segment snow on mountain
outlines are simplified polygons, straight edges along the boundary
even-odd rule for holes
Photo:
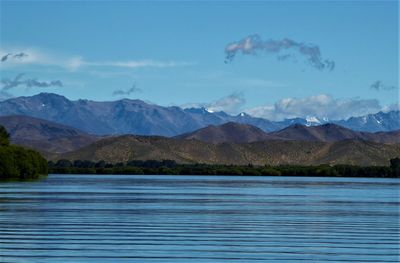
[[[49,93],[41,93],[34,96],[13,98],[0,102],[0,116],[17,115],[22,115],[34,117],[67,125],[94,134],[102,135],[107,134],[127,134],[172,136],[193,131],[211,125],[219,125],[229,122],[253,125],[267,132],[277,131],[294,124],[300,124],[308,126],[314,126],[328,123],[329,119],[312,116],[305,118],[296,118],[279,121],[271,121],[266,119],[254,117],[244,113],[233,116],[221,111],[217,112],[206,108],[193,108],[183,109],[179,107],[165,107],[144,102],[140,100],[123,99],[115,101],[101,102],[86,100],[72,101],[60,95]],[[400,129],[400,111],[392,111],[351,118],[332,122],[353,130],[374,132],[379,131],[390,131]]]

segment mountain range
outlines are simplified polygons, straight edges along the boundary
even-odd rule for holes
[[[274,136],[277,138],[281,138],[289,140],[306,141],[335,142],[347,140],[359,140],[390,144],[400,143],[400,130],[391,131],[387,132],[377,132],[373,133],[369,132],[361,132],[352,130],[336,124],[327,123],[322,125],[316,126],[307,126],[298,124],[292,125],[279,131],[269,133],[270,136]]]
[[[70,126],[90,134],[103,135],[119,135],[124,134],[174,136],[191,132],[212,125],[219,125],[230,122],[252,125],[266,132],[278,131],[294,124],[300,124],[308,126],[320,125],[328,122],[328,120],[320,120],[314,117],[305,119],[301,118],[289,119],[281,121],[271,121],[266,119],[254,117],[244,113],[233,116],[223,112],[211,112],[204,108],[193,108],[185,109],[175,106],[165,107],[138,100],[124,99],[115,101],[101,102],[86,100],[80,100],[72,101],[63,96],[50,93],[42,93],[33,96],[13,98],[0,102],[0,116],[20,115],[29,116]],[[353,117],[347,120],[330,121],[353,130],[366,132],[389,131],[400,129],[400,111],[392,111],[387,113],[381,112],[360,117]]]
[[[283,165],[287,164],[306,165],[331,164],[349,164],[365,166],[372,165],[388,165],[388,160],[400,156],[400,131],[370,133],[353,131],[335,124],[327,124],[319,126],[309,127],[303,125],[295,124],[277,132],[267,133],[256,127],[246,124],[241,124],[230,122],[217,126],[211,125],[193,132],[184,134],[171,138],[160,136],[147,136],[127,135],[108,137],[97,141],[80,149],[58,155],[52,159],[86,160],[97,161],[103,160],[110,163],[125,162],[131,160],[160,160],[167,159],[180,163],[235,164],[245,165],[250,163],[256,165]]]
[[[100,136],[93,135],[68,126],[36,118],[24,116],[8,116],[0,118],[0,125],[4,125],[11,135],[12,142],[38,150],[44,154],[48,159],[55,160],[63,158],[73,160],[77,159],[98,161],[119,162],[135,159],[145,160],[150,159],[171,159],[181,163],[244,164],[250,163],[257,164],[298,164],[343,163],[363,165],[387,165],[388,159],[400,156],[400,130],[388,132],[378,132],[374,133],[354,131],[335,124],[326,124],[318,126],[309,126],[294,124],[279,131],[268,133],[252,125],[229,122],[221,125],[210,125],[192,132],[179,135],[172,138],[159,136],[122,135]]]
[[[115,137],[104,138],[78,150],[57,155],[52,157],[53,160],[61,159],[98,161],[102,160],[112,163],[125,162],[131,160],[173,160],[179,163],[194,163],[246,165],[250,163],[256,165],[282,165],[289,164],[306,165],[329,164],[349,164],[366,166],[375,165],[388,165],[390,159],[400,156],[400,144],[384,144],[360,140],[347,140],[335,142],[281,140],[261,141],[246,143],[223,143],[215,144],[191,139],[190,140],[157,136],[145,136],[124,135]]]
[[[354,131],[338,125],[329,123],[317,126],[307,126],[299,124],[295,124],[275,132],[267,133],[252,125],[229,122],[218,126],[212,125],[200,129],[193,132],[176,136],[177,139],[192,139],[215,144],[228,142],[229,143],[246,143],[259,141],[282,140],[308,141],[331,142],[335,142],[347,140],[361,140],[389,144],[400,143],[400,130],[385,132],[377,132],[375,133]]]

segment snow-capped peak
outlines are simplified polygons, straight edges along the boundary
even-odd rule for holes
[[[363,116],[362,118],[362,122],[365,123],[367,123],[367,116]]]
[[[306,126],[311,126],[321,124],[321,121],[317,118],[314,116],[307,116],[306,119]]]

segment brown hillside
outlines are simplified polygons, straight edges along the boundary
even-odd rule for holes
[[[111,137],[100,140],[79,150],[59,155],[55,159],[65,158],[72,160],[76,159],[97,161],[102,160],[109,162],[123,162],[134,159],[141,160],[153,159],[157,160],[170,159],[182,163],[234,164],[240,164],[244,165],[250,163],[257,165],[269,164],[273,165],[286,164],[314,164],[329,163],[333,164],[342,163],[362,165],[387,165],[389,159],[400,156],[400,144],[389,145],[359,140],[350,140],[338,142],[283,141],[276,140],[237,144],[231,143],[212,144],[194,140],[147,136],[128,136]]]

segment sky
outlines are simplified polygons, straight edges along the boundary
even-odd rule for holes
[[[81,99],[108,101],[124,98],[139,99],[164,106],[205,107],[211,111],[225,111],[231,114],[245,113],[278,121],[285,118],[315,116],[319,118],[340,119],[397,108],[399,100],[399,1],[187,1],[0,1],[0,100],[18,96],[28,96],[43,92],[57,93],[74,100]]]

